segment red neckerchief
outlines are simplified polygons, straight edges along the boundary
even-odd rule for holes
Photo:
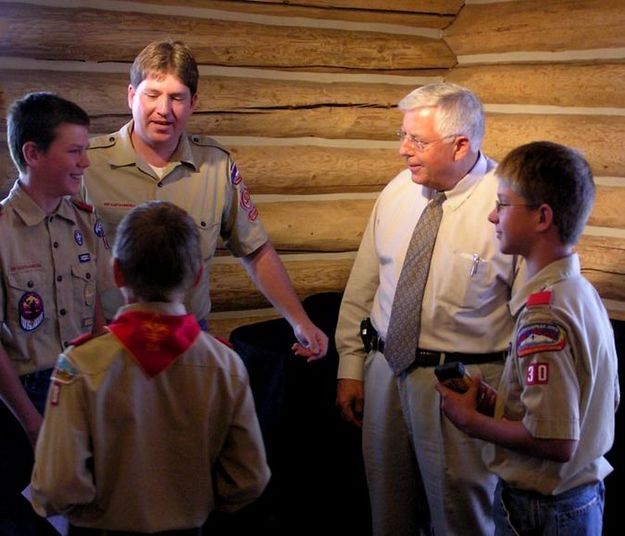
[[[193,344],[200,332],[199,325],[193,315],[168,315],[145,311],[128,311],[116,317],[106,329],[113,334],[136,361],[149,377],[154,377],[170,365]]]

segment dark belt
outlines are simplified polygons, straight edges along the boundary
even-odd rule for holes
[[[417,348],[415,354],[415,359],[414,366],[423,367],[434,367],[444,363],[455,362],[461,362],[466,365],[501,361],[505,360],[507,354],[507,350],[487,353],[471,353],[449,352],[443,352],[428,350]],[[371,324],[369,324],[370,332],[370,341],[371,349],[384,354],[384,340],[378,334]]]

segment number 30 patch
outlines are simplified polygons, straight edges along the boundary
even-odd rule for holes
[[[530,363],[527,370],[526,381],[526,385],[532,385],[549,384],[549,363]]]

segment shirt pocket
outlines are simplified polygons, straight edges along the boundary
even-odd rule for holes
[[[6,300],[7,312],[7,323],[11,332],[15,336],[26,333],[33,332],[42,326],[45,322],[47,309],[53,310],[54,305],[49,295],[43,290],[47,288],[44,271],[30,271],[28,272],[10,274],[7,279],[7,296]],[[25,356],[27,360],[31,356]]]
[[[487,302],[489,296],[492,292],[493,278],[493,269],[491,260],[482,258],[479,254],[460,251],[456,250],[452,252],[442,270],[445,274],[444,278],[446,290],[440,294],[455,308],[459,310],[467,309],[473,311],[477,310]]]

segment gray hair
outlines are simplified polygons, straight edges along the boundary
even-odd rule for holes
[[[440,82],[427,85],[415,89],[399,102],[398,107],[401,111],[406,112],[421,107],[438,107],[435,117],[435,124],[438,134],[442,137],[461,134],[467,137],[470,142],[471,150],[475,152],[479,151],[484,135],[484,112],[481,102],[477,96],[467,89],[457,84]]]

